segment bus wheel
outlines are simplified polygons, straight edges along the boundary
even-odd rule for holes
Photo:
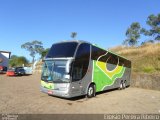
[[[126,87],[126,81],[124,81],[123,84],[123,89],[127,88]]]
[[[121,81],[119,86],[119,90],[122,90],[123,88],[123,81]]]
[[[95,85],[91,84],[88,89],[87,93],[87,97],[90,98],[95,96]]]

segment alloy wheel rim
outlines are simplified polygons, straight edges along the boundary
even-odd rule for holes
[[[88,93],[90,97],[93,93],[93,88],[91,87],[89,87]]]

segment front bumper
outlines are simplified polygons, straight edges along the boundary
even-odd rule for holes
[[[40,87],[40,91],[49,95],[51,95],[65,98],[69,98],[73,97],[71,96],[70,95],[68,91],[69,90],[64,91],[56,90],[45,88],[42,86]]]

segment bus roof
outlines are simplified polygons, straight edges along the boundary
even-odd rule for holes
[[[82,40],[63,40],[61,41],[53,44],[65,43],[66,42],[73,42],[82,43],[86,43],[90,44],[92,43]]]

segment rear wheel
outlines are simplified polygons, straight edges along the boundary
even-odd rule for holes
[[[122,90],[123,88],[123,81],[121,81],[119,86],[119,90]]]
[[[126,81],[124,81],[123,84],[123,89],[127,88],[126,87]]]
[[[95,85],[93,84],[91,84],[88,89],[87,93],[87,97],[90,98],[95,96]]]

